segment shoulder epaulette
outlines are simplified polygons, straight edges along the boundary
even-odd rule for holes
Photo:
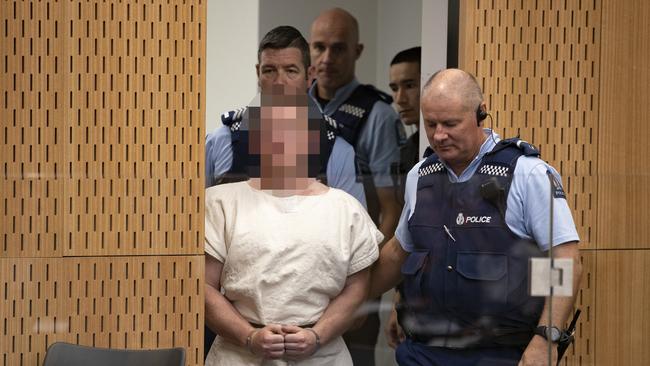
[[[324,114],[322,115],[324,122],[325,120],[325,126],[327,138],[329,140],[334,140],[337,135],[338,137],[340,130],[339,132],[339,128],[338,124],[335,119],[331,117]]]
[[[244,107],[231,111],[224,112],[221,116],[221,120],[224,125],[230,127],[231,131],[238,130],[241,124],[242,119],[247,107]]]
[[[539,157],[540,153],[538,149],[533,145],[521,139],[517,138],[510,138],[499,141],[491,153],[493,153],[505,148],[510,147],[515,147],[521,150],[522,154],[526,156],[532,156]]]

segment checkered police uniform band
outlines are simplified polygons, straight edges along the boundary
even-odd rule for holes
[[[421,177],[434,173],[440,172],[444,170],[445,168],[443,164],[439,162],[434,164],[433,164],[423,167],[420,168],[418,172],[418,176]]]
[[[333,128],[336,130],[338,130],[338,124],[334,119],[329,116],[325,115],[323,115],[324,120]]]
[[[507,177],[509,171],[509,167],[497,165],[493,165],[487,164],[482,166],[479,170],[480,174],[496,176]]]
[[[230,127],[230,129],[233,133],[234,132],[239,130],[241,126],[241,122],[240,121],[236,121],[238,122],[234,122]]]
[[[364,109],[348,104],[344,104],[338,109],[341,111],[355,116],[359,118],[363,117],[366,111]]]

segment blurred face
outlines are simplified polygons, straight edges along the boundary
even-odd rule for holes
[[[301,52],[298,48],[292,47],[281,49],[266,49],[261,52],[260,57],[260,63],[256,66],[258,78],[258,83],[262,90],[268,90],[270,86],[276,84],[287,85],[303,91],[307,89],[307,71],[303,65]]]
[[[260,127],[260,135],[261,173],[262,177],[295,177],[299,178],[308,176],[308,153],[318,153],[319,131],[310,131],[308,127],[308,107],[267,106],[261,108],[260,113],[261,120]]]
[[[425,131],[430,145],[439,158],[447,163],[458,176],[467,167],[478,153],[485,137],[481,127],[477,125],[476,110],[468,107],[463,104],[460,98],[444,98],[433,96],[429,92],[423,96],[421,106]]]
[[[403,123],[407,125],[417,124],[419,120],[420,104],[420,64],[411,62],[404,62],[391,65],[389,74],[390,78],[390,87],[396,108]]]
[[[355,62],[359,57],[363,48],[362,45],[356,43],[351,32],[344,22],[329,22],[316,20],[312,27],[311,33],[310,52],[312,64],[315,68],[315,74],[319,88],[319,93],[322,89],[329,93],[333,93],[339,88],[348,83],[354,78],[355,68]],[[321,97],[331,97],[327,95],[321,95]]]

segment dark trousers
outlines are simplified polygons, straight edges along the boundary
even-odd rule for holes
[[[343,336],[352,358],[354,366],[375,366],[375,360],[374,353],[380,326],[380,322],[378,314],[375,312],[368,315],[366,320],[360,328],[346,332]]]
[[[204,359],[206,358],[213,343],[216,337],[216,333],[215,333],[210,329],[206,326],[204,326]]]
[[[478,348],[456,349],[437,347],[430,347],[407,338],[406,340],[397,347],[395,355],[397,363],[401,366],[511,366],[516,366],[524,351],[520,348],[507,347],[491,348]]]

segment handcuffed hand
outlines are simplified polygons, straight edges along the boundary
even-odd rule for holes
[[[319,344],[319,340],[316,333],[312,329],[308,329],[290,325],[284,325],[281,329],[284,334],[284,346],[285,350],[284,355],[285,359],[297,361],[305,359],[311,356],[318,350]]]
[[[254,331],[250,337],[250,342],[248,345],[250,351],[254,354],[265,358],[274,359],[282,358],[285,354],[285,346],[284,333],[282,330],[282,326],[278,324],[270,324],[262,328]]]

